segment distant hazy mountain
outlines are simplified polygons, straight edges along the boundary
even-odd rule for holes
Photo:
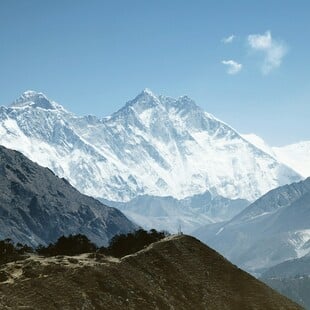
[[[310,310],[310,294],[309,296],[310,288],[310,276],[297,276],[290,278],[264,278],[260,280],[264,282],[269,286],[283,295],[303,306],[305,310]]]
[[[263,273],[261,277],[264,278],[289,278],[293,277],[306,276],[310,277],[310,253],[309,251],[308,255],[303,256],[303,257],[291,260],[286,261],[277,265],[273,266]]]
[[[280,147],[271,147],[267,145],[265,141],[261,138],[254,134],[247,134],[241,136],[260,149],[277,159],[281,162],[290,167],[296,171],[304,177],[310,177],[310,141],[304,141],[297,143]]]
[[[178,199],[210,191],[214,196],[219,195],[232,199],[246,199],[252,201],[271,189],[301,179],[297,173],[244,139],[231,127],[202,110],[189,98],[185,96],[176,99],[154,95],[150,90],[145,90],[113,115],[101,119],[94,116],[79,117],[67,111],[63,107],[47,98],[44,94],[28,90],[10,106],[0,108],[0,140],[3,145],[20,151],[34,161],[53,170],[59,177],[64,177],[82,192],[94,196],[116,201],[127,201],[140,195],[171,196]]]
[[[295,301],[303,306],[307,309],[310,309],[310,254],[301,258],[296,259],[287,261],[272,267],[265,272],[264,272],[260,279],[282,294]]]
[[[241,199],[237,199],[233,200],[219,196],[212,197],[211,193],[207,191],[205,193],[192,196],[179,200],[172,197],[162,197],[145,195],[137,197],[128,202],[114,202],[102,200],[106,204],[120,209],[126,216],[139,225],[147,229],[165,230],[174,233],[180,230],[185,233],[190,233],[194,230],[204,225],[228,220],[237,214],[250,204],[247,200]]]
[[[269,192],[253,203],[231,220],[225,223],[214,224],[209,227],[204,227],[194,232],[194,235],[201,239],[238,265],[252,272],[260,272],[269,267],[287,260],[303,256],[310,252],[310,177],[304,181],[280,187]]]
[[[15,280],[1,283],[1,290],[0,309],[18,309],[22,304],[23,308],[40,309],[152,309],[239,310],[243,309],[270,310],[296,310],[302,308],[266,285],[230,263],[216,252],[192,237],[182,235],[165,238],[134,254],[119,259],[97,255],[83,255],[75,257],[55,257],[45,258],[32,256],[26,260],[13,263],[2,267],[1,273],[7,278]]]
[[[46,244],[54,241],[62,235],[82,233],[88,236],[91,240],[99,245],[106,245],[115,234],[125,233],[136,228],[120,211],[106,206],[92,198],[81,194],[64,179],[57,178],[51,170],[42,167],[32,162],[19,152],[10,150],[0,145],[0,240],[10,238],[15,242],[25,243],[34,246],[41,244]]]

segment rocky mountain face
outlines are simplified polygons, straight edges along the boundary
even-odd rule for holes
[[[127,217],[139,225],[147,229],[167,230],[172,233],[180,231],[186,233],[190,233],[200,227],[208,224],[225,221],[230,219],[241,211],[250,204],[247,200],[241,199],[229,199],[218,195],[213,197],[211,193],[207,191],[205,193],[193,195],[179,200],[170,196],[168,197],[162,197],[146,195],[139,196],[128,202],[116,202],[101,200],[106,204],[117,208],[123,212]]]
[[[166,238],[137,253],[118,259],[95,255],[83,255],[76,257],[56,257],[44,258],[33,256],[25,260],[1,266],[2,275],[0,307],[4,309],[9,308],[17,309],[19,305],[35,309],[114,309],[221,309],[226,310],[255,309],[286,310],[303,309],[296,304],[230,263],[213,250],[191,237],[180,235]]]
[[[47,98],[44,94],[31,91],[26,92],[8,107],[0,107],[0,137],[2,145],[20,151],[32,160],[51,169],[60,177],[64,177],[83,193],[115,201],[128,201],[140,195],[169,196],[179,199],[209,191],[213,196],[220,195],[226,198],[254,200],[271,189],[301,179],[300,175],[243,138],[231,127],[202,110],[189,98],[185,96],[176,99],[162,96],[156,96],[150,90],[145,90],[113,115],[101,119],[93,116],[79,117],[67,111],[63,107]]]
[[[50,170],[32,162],[19,152],[10,150],[0,145],[0,240],[10,237],[13,241],[34,246],[53,242],[62,235],[82,233],[87,236],[98,245],[106,245],[115,234],[125,233],[137,227],[116,209],[108,207],[93,198],[83,195],[74,188],[64,179],[59,178]]]
[[[282,186],[267,193],[229,221],[225,223],[220,223],[198,229],[193,234],[217,250],[229,259],[243,268],[254,273],[259,273],[272,266],[287,260],[304,256],[310,252],[310,232],[309,228],[310,218],[310,178],[303,181],[289,185]]]

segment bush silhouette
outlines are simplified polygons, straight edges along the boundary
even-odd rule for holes
[[[160,240],[166,237],[168,233],[163,231],[159,232],[154,229],[148,231],[140,229],[131,233],[118,235],[114,236],[111,240],[108,248],[100,248],[99,252],[116,257],[122,257],[126,255],[134,253],[142,249],[148,245],[152,243]]]
[[[36,250],[38,254],[47,256],[64,255],[72,256],[84,253],[94,252],[97,250],[97,246],[93,243],[84,235],[80,234],[76,235],[63,236],[61,237],[54,244],[50,244],[46,247],[40,245]]]
[[[33,252],[32,248],[29,247],[29,246],[18,243],[15,246],[11,239],[0,240],[0,264],[2,264],[21,259],[23,259],[25,253],[29,253]]]
[[[55,243],[52,243],[45,247],[41,245],[36,248],[36,253],[45,256],[67,255],[70,256],[78,255],[84,253],[98,253],[118,257],[122,257],[126,255],[134,253],[142,249],[152,243],[160,240],[166,237],[169,233],[162,231],[159,232],[154,229],[148,231],[141,229],[127,234],[116,235],[112,238],[108,247],[107,248],[103,247],[99,248],[84,235],[81,234],[65,236],[60,237]],[[32,253],[33,249],[29,246],[18,243],[15,246],[9,238],[4,240],[0,241],[0,264],[24,258],[24,253]]]

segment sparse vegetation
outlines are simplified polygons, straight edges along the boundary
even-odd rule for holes
[[[113,310],[124,309],[223,309],[239,310],[243,309],[276,310],[280,309],[287,310],[300,309],[302,308],[277,293],[233,265],[213,250],[191,237],[184,235],[179,235],[162,242],[158,242],[139,252],[121,259],[106,256],[97,252],[75,257],[60,255],[51,257],[31,256],[25,260],[1,266],[0,271],[0,309],[48,309],[52,310],[61,309],[109,309]],[[141,231],[136,233],[138,240],[146,233]]]
[[[0,240],[0,264],[4,264],[9,262],[18,260],[23,259],[25,254],[28,253],[32,253],[33,249],[29,246],[20,244],[21,243],[14,244],[11,239]]]
[[[47,256],[66,255],[71,256],[78,255],[84,253],[94,252],[97,250],[97,246],[89,240],[86,236],[81,234],[76,235],[62,236],[54,243],[49,244],[47,247],[39,246],[36,250],[37,253],[41,255]]]
[[[84,235],[81,234],[65,236],[60,237],[55,243],[52,243],[47,246],[38,246],[35,250],[28,246],[18,243],[15,245],[10,239],[6,239],[0,242],[0,264],[2,264],[18,260],[23,259],[27,253],[36,253],[45,256],[52,256],[63,255],[72,256],[84,253],[93,253],[93,255],[103,255],[101,254],[117,257],[122,257],[126,255],[134,253],[142,249],[152,243],[161,240],[169,234],[163,231],[159,232],[154,229],[148,231],[141,229],[138,230],[127,234],[116,235],[112,238],[108,247],[103,247],[99,248]]]
[[[160,240],[166,237],[168,233],[163,231],[159,232],[154,229],[148,231],[140,229],[132,233],[117,235],[111,239],[110,244],[107,248],[99,248],[99,252],[104,254],[116,257],[122,257],[126,255],[134,253],[142,249],[150,244]]]

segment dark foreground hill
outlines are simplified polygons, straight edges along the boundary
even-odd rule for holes
[[[0,286],[0,309],[7,309],[51,309],[158,309],[198,309],[238,309],[263,309],[287,310],[301,309],[301,307],[274,291],[264,284],[230,263],[216,252],[192,237],[181,235],[166,238],[137,253],[119,259],[103,257],[98,254],[85,254],[75,257],[53,257],[45,258],[33,256],[23,261],[2,265],[0,273],[3,281]]]
[[[64,179],[58,178],[53,172],[34,163],[20,153],[0,146],[0,240],[10,237],[13,241],[33,246],[53,242],[63,235],[82,233],[98,245],[106,245],[113,236],[133,230],[136,226],[131,222],[117,209],[111,208],[90,197],[81,194]]]

